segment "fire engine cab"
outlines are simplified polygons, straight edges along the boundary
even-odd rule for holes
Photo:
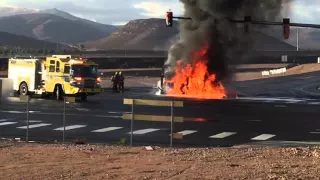
[[[13,79],[13,90],[17,92],[20,95],[29,95],[36,94],[44,96],[42,97],[54,96],[57,100],[62,99],[64,95],[71,96],[81,97],[82,100],[86,100],[88,96],[102,93],[104,90],[100,84],[101,79],[98,75],[98,65],[93,62],[90,62],[86,59],[78,58],[74,58],[69,55],[52,55],[54,56],[48,57],[44,60],[33,58],[26,59],[24,58],[10,58],[8,64],[8,78]]]

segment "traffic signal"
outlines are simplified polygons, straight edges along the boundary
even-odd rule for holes
[[[251,26],[251,16],[245,16],[244,21],[245,34],[246,32],[247,34],[250,30]]]
[[[290,33],[290,19],[288,18],[284,18],[283,21],[283,33],[284,39],[289,39]]]
[[[168,27],[172,27],[173,21],[173,12],[166,12],[166,26]]]

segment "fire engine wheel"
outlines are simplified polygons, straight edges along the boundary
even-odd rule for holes
[[[55,96],[57,100],[61,100],[63,95],[63,91],[61,87],[62,86],[57,85],[56,87],[55,94],[57,96]]]
[[[81,95],[81,99],[82,101],[86,101],[87,100],[87,96],[88,95],[85,94]]]
[[[28,95],[28,87],[26,83],[24,82],[20,84],[19,91],[20,95]]]

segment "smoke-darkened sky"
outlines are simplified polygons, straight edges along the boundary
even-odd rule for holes
[[[163,18],[165,11],[170,8],[174,11],[175,14],[182,14],[184,8],[178,0],[0,0],[0,6],[36,9],[47,9],[56,8],[70,13],[77,16],[99,22],[109,24],[123,24],[133,19],[154,17],[159,18]],[[291,7],[291,14],[290,14],[292,21],[298,22],[315,23],[320,21],[320,0],[296,0]]]

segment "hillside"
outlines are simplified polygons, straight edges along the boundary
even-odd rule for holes
[[[92,27],[101,32],[104,33],[105,36],[107,36],[118,29],[118,27],[111,25],[103,24],[85,19],[84,19],[74,16],[67,12],[54,8],[52,9],[38,10],[23,8],[22,8],[1,7],[0,8],[0,17],[17,15],[28,14],[36,13],[41,14],[50,14],[58,16],[72,21],[85,24],[89,26],[90,27]]]
[[[22,14],[37,13],[39,11],[32,9],[25,8],[21,8],[5,7],[0,7],[0,17],[7,16],[17,15]]]
[[[307,49],[320,50],[319,39],[320,41],[320,31],[319,29],[307,28],[299,28],[299,48],[307,50]],[[263,32],[280,40],[289,44],[296,47],[297,41],[297,28],[293,27],[291,27],[290,32],[290,36],[288,40],[284,40],[283,38],[282,31],[282,27],[269,27],[271,28],[267,28],[260,30]]]
[[[98,30],[105,34],[105,36],[107,36],[114,32],[118,29],[118,27],[111,25],[103,24],[89,20],[81,18],[74,16],[67,12],[59,10],[55,8],[54,9],[50,9],[39,11],[39,13],[44,13],[51,14],[65,18],[72,21],[85,24]]]
[[[288,43],[280,40],[277,38],[269,35],[260,31],[256,30],[255,30],[251,32],[252,38],[254,39],[254,43],[252,46],[254,50],[259,51],[273,51],[278,50],[289,51],[293,51],[297,48]]]
[[[167,49],[171,43],[171,39],[175,38],[179,32],[177,24],[175,27],[169,28],[166,27],[163,19],[157,19],[151,18],[153,19],[143,19],[133,20],[123,26],[117,31],[113,33],[109,36],[105,38],[101,39],[97,41],[89,42],[85,43],[85,46],[89,48],[106,49],[133,49],[137,50],[146,49],[150,49],[148,50],[155,49],[159,50],[162,49]]]
[[[42,48],[51,49],[56,49],[57,45],[56,43],[52,43],[44,41],[38,40],[32,38],[19,35],[16,35],[4,32],[0,32],[0,50],[1,48],[1,47],[14,48],[33,49],[44,49]],[[59,44],[59,48],[69,49],[67,48],[69,47]]]
[[[28,36],[39,40],[43,40],[66,43],[78,43],[86,41],[97,40],[107,36],[108,34],[100,31],[95,28],[84,23],[78,21],[74,21],[50,14],[32,13],[34,14],[27,14],[10,16],[0,17],[0,31],[6,32],[14,34]]]
[[[174,27],[170,28],[169,27],[165,27],[165,23],[163,19],[147,19],[143,20],[142,19],[138,20],[134,20],[125,25],[117,31],[111,34],[110,36],[97,41],[85,43],[86,47],[90,48],[105,49],[137,49],[160,50],[167,50],[173,42],[179,38],[178,22],[176,22]],[[255,30],[250,34],[250,38],[254,39],[254,43],[252,47],[256,50],[295,50],[295,47],[276,38]]]

